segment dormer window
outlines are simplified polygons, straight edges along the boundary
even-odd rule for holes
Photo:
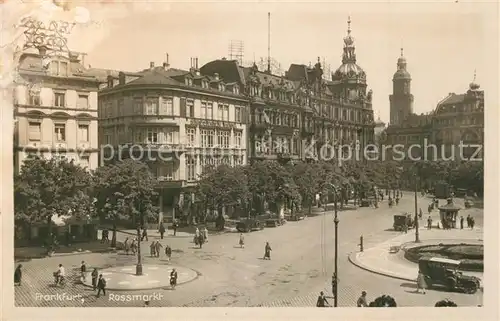
[[[221,91],[225,91],[225,85],[221,83],[219,85],[219,90]]]
[[[194,81],[190,78],[185,78],[185,84],[189,86],[192,86],[193,82]]]
[[[202,88],[206,88],[205,89],[209,87],[208,85],[208,81],[206,80],[202,80]]]
[[[53,75],[67,77],[68,75],[68,62],[64,61],[53,60],[50,64],[50,73]]]
[[[237,95],[239,94],[239,87],[236,85],[234,85],[233,89],[233,93]]]

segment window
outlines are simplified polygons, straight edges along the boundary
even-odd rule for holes
[[[215,134],[214,130],[201,130],[201,137],[202,147],[213,147],[214,142],[214,138]]]
[[[59,73],[59,62],[57,61],[52,61],[50,64],[50,70],[51,74],[56,75],[60,74]]]
[[[137,143],[142,143],[143,141],[143,134],[142,130],[138,129],[135,129],[134,132],[134,142]]]
[[[33,106],[39,106],[41,105],[40,92],[41,91],[29,90],[29,101],[28,103]]]
[[[173,103],[173,99],[170,97],[163,97],[161,98],[160,107],[160,114],[162,115],[166,115],[173,116],[174,114]]]
[[[194,101],[192,100],[187,100],[186,103],[186,117],[194,117]]]
[[[207,103],[205,102],[201,102],[201,113],[200,117],[203,119],[204,119],[208,118],[206,117],[207,113],[206,115],[207,109]]]
[[[190,78],[185,78],[185,84],[189,86],[191,86],[193,82],[194,81]]]
[[[141,98],[134,98],[133,109],[133,113],[136,115],[142,115],[143,113],[143,99]]]
[[[65,105],[65,94],[63,93],[55,93],[54,96],[54,106],[59,107],[64,107]]]
[[[186,177],[188,181],[195,181],[196,179],[196,160],[194,157],[194,156],[187,155],[186,157],[186,161],[187,177]]]
[[[242,122],[242,108],[237,106],[235,108],[235,122],[240,123]]]
[[[223,107],[222,105],[218,105],[218,120],[223,120]]]
[[[207,119],[213,119],[213,104],[212,102],[208,102],[207,105],[207,112],[206,110]]]
[[[147,131],[147,143],[153,144],[157,144],[158,142],[158,132],[156,128],[148,128]]]
[[[147,98],[146,101],[146,115],[158,115],[158,98]]]
[[[218,146],[222,148],[229,148],[230,140],[230,131],[219,131],[218,134]]]
[[[223,105],[223,118],[222,120],[228,121],[229,119],[229,105]]]
[[[241,148],[242,144],[242,132],[234,132],[234,144],[236,148]]]
[[[88,109],[88,96],[86,95],[78,95],[77,108],[80,109]]]
[[[208,82],[206,80],[202,80],[202,88],[208,88]]]
[[[88,142],[89,140],[89,125],[83,124],[79,124],[78,127],[78,137],[80,142]]]
[[[165,134],[166,143],[171,144],[175,143],[174,142],[174,132],[172,131],[167,131]]]
[[[128,115],[128,111],[126,110],[125,109],[124,102],[124,98],[119,98],[117,102],[117,107],[118,115]]]
[[[39,141],[41,140],[41,123],[37,122],[29,122],[29,132],[28,134],[29,138],[28,138],[30,142]]]
[[[239,87],[236,85],[234,85],[233,89],[233,93],[237,95],[239,94]]]
[[[196,131],[196,129],[194,128],[188,128],[186,129],[187,137],[187,145],[191,147],[195,145]]]
[[[89,158],[91,158],[87,155],[83,155],[81,156],[80,157],[80,166],[83,167],[88,167],[89,165]]]
[[[63,76],[68,76],[68,63],[66,62],[60,62],[60,75]]]
[[[64,142],[65,140],[65,124],[55,124],[54,131],[54,140],[58,142]]]

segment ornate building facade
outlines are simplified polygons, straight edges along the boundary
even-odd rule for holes
[[[348,33],[344,40],[342,64],[332,75],[332,81],[323,79],[323,70],[319,60],[314,67],[298,64],[292,64],[284,76],[273,75],[268,71],[260,71],[255,64],[249,68],[239,66],[236,61],[223,59],[207,63],[201,69],[202,73],[208,75],[220,75],[225,79],[239,84],[250,101],[249,152],[250,161],[264,159],[280,161],[318,159],[318,157],[331,158],[336,148],[321,148],[327,144],[332,147],[338,144],[353,144],[357,141],[364,145],[372,143],[374,138],[374,123],[372,105],[372,91],[367,91],[366,74],[356,62],[355,46],[348,20]]]
[[[97,132],[98,128],[97,118],[98,108],[97,102],[99,81],[89,74],[81,62],[81,54],[73,52],[65,52],[59,51],[49,56],[47,47],[43,46],[38,47],[38,52],[24,52],[20,57],[18,68],[18,77],[15,81],[14,108],[14,115],[16,119],[14,138],[14,162],[15,170],[19,171],[24,160],[35,155],[44,158],[65,158],[74,161],[78,164],[89,169],[97,169],[99,148]]]
[[[406,158],[434,160],[439,159],[456,159],[474,157],[480,157],[484,154],[482,148],[484,141],[484,93],[475,82],[475,76],[467,91],[462,94],[451,93],[441,101],[437,105],[432,113],[417,115],[412,113],[413,94],[411,95],[410,85],[411,79],[410,75],[406,70],[406,60],[402,55],[398,60],[398,68],[393,79],[394,86],[390,101],[391,124],[386,128],[384,143],[393,146],[397,144],[403,147]],[[475,147],[470,145],[480,145]]]
[[[197,58],[192,58],[190,71],[170,68],[168,61],[157,67],[152,62],[149,68],[137,73],[120,72],[118,77],[108,75],[107,88],[101,90],[99,96],[99,139],[104,148],[103,158],[132,157],[145,160],[159,180],[159,196],[160,220],[165,216],[174,216],[176,211],[183,211],[191,195],[190,190],[208,167],[223,164],[233,166],[244,165],[246,161],[248,99],[240,93],[240,86],[217,75],[211,76],[202,75],[197,66]]]

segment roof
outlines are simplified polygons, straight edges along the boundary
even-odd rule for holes
[[[438,104],[438,106],[441,105],[449,105],[461,103],[465,100],[465,94],[460,94],[450,93],[447,97]]]
[[[460,210],[461,208],[453,203],[449,203],[442,206],[438,207],[439,210],[448,211],[453,211]]]
[[[200,68],[200,72],[205,75],[209,75],[212,76],[216,73],[218,73],[220,78],[229,83],[234,82],[240,83],[244,85],[246,84],[246,77],[244,67],[239,66],[237,60],[218,59],[207,63]]]
[[[98,79],[99,81],[106,82],[109,75],[113,76],[114,78],[118,78],[120,71],[116,70],[109,69],[95,68],[90,68],[86,70],[86,74],[91,75],[92,75]]]
[[[461,262],[457,260],[448,259],[446,258],[437,257],[433,257],[429,259],[428,260],[428,261],[433,262],[445,263],[447,264],[460,265]]]
[[[179,82],[173,79],[168,76],[167,72],[163,71],[163,72],[159,69],[154,69],[147,72],[143,72],[141,77],[126,84],[121,86],[126,87],[132,85],[179,85]]]

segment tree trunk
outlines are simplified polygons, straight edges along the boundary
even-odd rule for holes
[[[48,236],[47,245],[48,252],[52,252],[54,249],[55,244],[54,243],[54,238],[52,234],[52,215],[49,215],[47,221],[48,233],[47,238]]]
[[[113,222],[112,229],[112,235],[111,246],[112,248],[116,248],[117,244],[117,226],[116,222]]]

